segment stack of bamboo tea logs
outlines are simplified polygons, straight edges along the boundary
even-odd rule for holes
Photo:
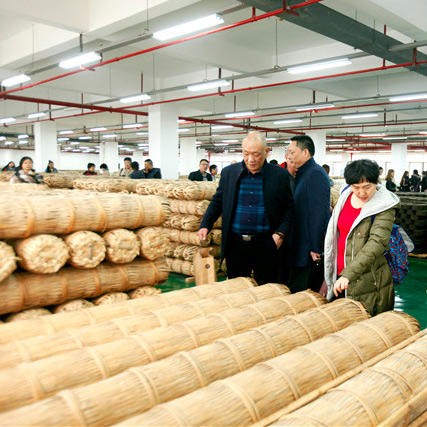
[[[166,236],[155,228],[162,224],[170,214],[168,201],[155,196],[143,196],[135,194],[113,194],[68,190],[56,190],[40,191],[33,188],[29,189],[29,184],[14,184],[13,189],[20,188],[21,192],[0,189],[7,200],[0,211],[0,283],[0,314],[15,313],[28,308],[62,305],[55,310],[66,311],[130,298],[127,292],[142,286],[154,286],[166,280],[169,271],[164,258],[169,242]],[[49,314],[48,310],[25,311],[21,316],[11,315],[8,320]],[[134,298],[151,293],[142,289],[131,294]],[[83,299],[99,297],[112,292],[116,294],[95,299],[92,303]],[[21,269],[12,275],[18,264]]]
[[[418,322],[405,313],[387,312],[370,319],[363,305],[351,300],[341,299],[329,304],[318,294],[308,291],[291,294],[284,285],[269,284],[255,288],[249,279],[240,278],[115,304],[108,309],[96,307],[79,312],[51,315],[47,324],[41,318],[0,325],[0,425],[87,426],[129,425],[154,426],[177,425],[240,425],[378,425],[391,416],[395,425],[407,425],[427,411],[425,393],[427,382],[427,337],[425,331],[420,333]]]
[[[217,188],[218,182],[194,182],[186,180],[172,181],[160,180],[142,180],[136,186],[135,191],[140,194],[152,194],[169,198],[171,213],[170,219],[163,224],[164,231],[169,237],[171,241],[169,248],[166,254],[168,265],[172,271],[190,276],[194,276],[193,256],[200,246],[200,241],[197,234],[202,218]],[[208,235],[208,243],[212,248],[212,255],[216,258],[220,258],[221,229],[221,218],[215,223],[213,231]],[[219,262],[217,262],[217,268],[219,268]]]

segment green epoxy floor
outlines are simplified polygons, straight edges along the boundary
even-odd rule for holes
[[[422,329],[427,328],[427,259],[419,259],[410,257],[410,271],[403,283],[395,288],[396,294],[395,309],[399,311],[403,311],[415,317],[420,323]],[[174,273],[170,273],[168,280],[158,287],[164,292],[195,286],[195,283],[185,283],[186,276]],[[219,280],[224,280],[224,277]]]

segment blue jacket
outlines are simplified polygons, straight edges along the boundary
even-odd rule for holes
[[[263,191],[264,201],[269,223],[271,235],[276,231],[284,233],[286,239],[288,237],[292,223],[294,207],[290,187],[288,175],[285,170],[265,162],[263,169]],[[225,250],[231,227],[238,195],[241,176],[246,167],[243,161],[242,162],[230,165],[222,170],[218,188],[205,214],[201,223],[200,228],[206,228],[210,231],[214,223],[222,213],[221,257],[224,258]]]
[[[323,245],[329,219],[330,215],[330,187],[329,178],[324,169],[320,166],[312,158],[298,169],[295,180],[294,196],[295,210],[295,217],[291,245],[292,258],[291,262],[293,266],[302,267],[308,266],[311,258],[310,251],[317,253],[323,253]]]

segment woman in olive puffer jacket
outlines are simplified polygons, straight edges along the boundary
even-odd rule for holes
[[[378,184],[379,168],[375,162],[363,159],[351,162],[347,166],[344,173],[348,186],[343,190],[333,212],[329,223],[325,240],[325,280],[328,287],[327,298],[330,300],[344,291],[346,297],[363,302],[372,316],[381,312],[394,309],[394,292],[392,276],[389,266],[383,254],[387,249],[396,213],[399,208],[399,200],[397,196]]]

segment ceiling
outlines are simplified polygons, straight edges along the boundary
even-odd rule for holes
[[[0,147],[14,148],[32,146],[33,121],[55,120],[58,131],[73,130],[61,144],[64,149],[81,136],[92,136],[92,141],[84,141],[85,146],[96,147],[105,134],[114,134],[122,146],[138,149],[138,143],[147,142],[149,106],[166,102],[177,107],[178,115],[188,121],[178,126],[189,130],[180,133],[180,138],[197,138],[202,148],[214,151],[234,148],[239,144],[231,141],[215,147],[224,140],[239,141],[248,129],[259,129],[266,133],[271,145],[283,145],[294,134],[326,130],[329,150],[389,150],[392,143],[406,142],[410,150],[427,150],[427,30],[425,26],[427,3],[423,0],[407,0],[404,4],[397,0],[309,0],[249,0],[242,2],[227,0],[37,0],[0,0],[0,80],[23,73],[31,77],[31,81],[0,90],[0,119],[12,117],[16,120],[0,127]],[[219,14],[225,22],[207,30],[202,30],[175,39],[160,41],[152,37],[153,32],[215,13]],[[82,52],[97,51],[103,58],[82,69],[63,70],[57,66],[60,61]],[[288,69],[293,66],[350,57],[350,65],[300,74],[289,74]],[[221,78],[232,83],[219,91],[215,88],[199,92],[188,92],[187,85]],[[147,101],[122,104],[120,98],[146,93],[152,97]],[[389,101],[392,96],[425,93],[419,100]],[[228,119],[223,115],[235,111],[252,111],[253,115]],[[214,132],[209,125],[227,123],[234,126]],[[372,117],[346,118],[342,116],[369,112]],[[45,112],[43,117],[28,119],[28,113]],[[275,124],[276,120],[300,119],[300,122]],[[142,126],[122,129],[123,124],[137,123]],[[95,127],[107,127],[106,131],[89,131]],[[308,106],[306,111],[297,111],[295,107]],[[30,137],[17,139],[21,133]],[[327,102],[330,108],[320,108]]]

